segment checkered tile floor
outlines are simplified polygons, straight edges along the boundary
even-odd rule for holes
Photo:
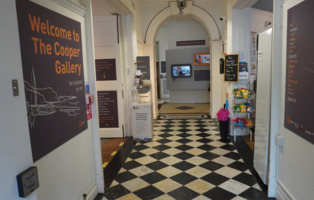
[[[157,120],[155,124],[153,141],[145,143],[138,143],[133,150],[108,190],[104,195],[107,199],[131,199],[133,200],[142,199],[169,200],[167,199],[198,200],[204,200],[208,199],[217,200],[267,199],[265,194],[260,188],[237,151],[231,143],[224,143],[220,141],[218,120],[208,119],[198,119],[192,120]]]

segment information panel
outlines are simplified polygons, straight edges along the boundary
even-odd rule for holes
[[[99,127],[102,128],[115,128],[119,127],[118,119],[118,115],[117,96],[117,91],[99,91],[97,92],[98,96],[98,105],[99,123]]]
[[[106,81],[117,80],[116,75],[116,60],[114,59],[96,59],[95,63],[96,65],[96,80],[99,81]]]
[[[239,72],[239,54],[229,54],[225,56],[225,75],[224,77],[225,81],[232,82],[238,82]]]
[[[16,0],[19,33],[25,93],[31,144],[33,160],[34,162],[47,154],[80,133],[87,128],[87,124],[85,92],[82,46],[81,23],[38,5],[29,1],[21,0]]]
[[[314,122],[313,118],[314,110],[314,94],[313,90],[314,80],[314,58],[313,54],[314,50],[314,37],[313,39],[314,32],[312,20],[314,17],[314,1],[305,1],[288,10],[287,44],[286,80],[285,101],[285,117],[284,126],[296,134],[314,144]]]
[[[144,56],[140,57],[137,57],[137,70],[141,70],[141,71],[143,74],[143,80],[150,80],[150,69],[149,56]]]

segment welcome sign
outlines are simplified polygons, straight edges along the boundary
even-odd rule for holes
[[[82,51],[81,24],[78,22],[31,2],[24,0],[16,0],[16,4],[20,39],[21,53],[26,101],[31,144],[33,158],[34,162],[66,142],[87,128],[86,104],[85,99],[85,88]]]

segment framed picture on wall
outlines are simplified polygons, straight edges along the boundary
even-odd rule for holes
[[[195,53],[193,57],[194,63],[194,65],[210,65],[210,53]]]

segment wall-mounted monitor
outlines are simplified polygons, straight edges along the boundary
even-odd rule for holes
[[[193,57],[194,63],[194,65],[210,65],[210,53],[195,53]]]
[[[192,68],[191,64],[175,64],[171,66],[171,74],[172,78],[178,78],[191,77],[192,75]]]

